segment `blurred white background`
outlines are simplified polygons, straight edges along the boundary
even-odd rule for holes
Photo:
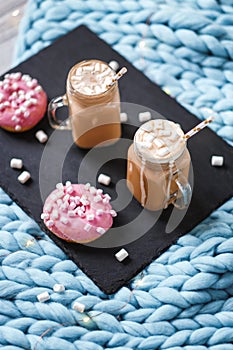
[[[14,55],[15,44],[17,39],[19,23],[22,17],[25,6],[27,0],[0,0],[0,74],[2,74],[8,70],[12,66],[12,62]]]

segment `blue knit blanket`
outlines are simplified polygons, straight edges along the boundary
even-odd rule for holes
[[[226,203],[191,232],[187,234],[151,264],[129,284],[110,296],[106,295],[74,264],[4,192],[0,189],[0,347],[6,350],[32,349],[39,350],[129,350],[133,349],[144,350],[164,349],[169,350],[233,350],[233,198]],[[214,114],[215,120],[211,126],[217,134],[233,145],[233,0],[80,0],[30,0],[22,22],[16,50],[15,64],[31,56],[80,24],[85,24],[184,106],[201,119]],[[50,300],[44,303],[38,302],[37,295],[46,291],[50,294]],[[75,300],[85,305],[85,313],[80,313],[72,308]],[[62,283],[66,289],[63,293],[53,292],[54,283]]]

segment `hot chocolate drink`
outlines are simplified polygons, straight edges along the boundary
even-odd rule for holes
[[[80,148],[91,148],[98,145],[107,145],[115,142],[121,137],[120,110],[120,99],[117,79],[116,74],[108,64],[99,60],[92,59],[80,62],[71,68],[67,78],[66,89],[66,95],[54,99],[50,102],[49,109],[49,117],[51,126],[58,129],[72,129],[72,133],[74,141]],[[68,104],[69,112],[69,123],[60,125],[56,118],[55,113],[57,108]]]
[[[134,137],[134,141],[128,151],[127,178],[128,187],[136,199],[140,202],[142,206],[150,210],[157,210],[165,208],[171,203],[180,208],[188,207],[191,197],[191,188],[188,182],[188,178],[190,163],[190,155],[186,147],[186,142],[184,138],[184,134],[179,125],[167,120],[160,119],[156,119],[143,124],[137,131]]]

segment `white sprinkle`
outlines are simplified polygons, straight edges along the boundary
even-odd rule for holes
[[[41,215],[41,219],[44,220],[48,220],[49,218],[49,214],[47,213],[42,213]]]
[[[106,199],[111,200],[111,197],[107,192],[104,196]]]
[[[126,123],[128,119],[128,117],[127,113],[123,112],[121,112],[120,115],[120,119],[121,123]]]
[[[64,195],[64,194],[63,190],[59,190],[56,194],[56,198],[58,199],[63,197]]]
[[[85,310],[85,305],[81,303],[77,302],[74,302],[72,308],[77,311],[81,313],[83,313]]]
[[[57,183],[56,186],[57,189],[62,190],[63,190],[64,187],[62,183]]]
[[[138,114],[139,121],[141,122],[145,122],[151,119],[151,113],[148,111],[144,112],[142,112]]]
[[[16,115],[20,115],[21,114],[21,110],[19,109],[18,109],[14,112],[15,114]]]
[[[80,202],[85,206],[89,205],[90,204],[86,197],[86,196],[81,195],[83,196],[80,198]]]
[[[111,177],[105,174],[100,174],[98,177],[98,181],[97,179],[98,183],[105,185],[106,186],[107,186],[109,185],[111,181]]]
[[[144,138],[145,142],[152,143],[150,142],[154,142],[153,141],[155,137],[156,136],[152,133],[148,134],[146,134]]]
[[[76,216],[76,212],[72,210],[69,210],[68,212],[68,216],[71,217],[75,217]]]
[[[156,147],[160,148],[164,146],[165,145],[163,141],[159,139],[155,138],[153,142],[154,143]]]
[[[52,215],[51,213],[52,219],[58,219],[59,215],[58,210],[53,210]]]
[[[91,194],[95,194],[96,192],[96,188],[93,186],[91,186],[90,189],[89,189]]]
[[[107,198],[103,198],[102,202],[105,204],[108,204],[109,203],[109,199]]]
[[[30,116],[30,112],[29,111],[25,111],[23,115],[24,115],[25,118],[28,118]]]
[[[10,162],[10,167],[13,168],[18,169],[22,169],[23,165],[23,163],[22,159],[16,158],[12,158]]]
[[[83,89],[83,93],[89,95],[93,94],[93,89],[92,89],[87,86],[86,85]]]
[[[219,166],[219,167],[223,166],[224,161],[224,157],[223,156],[219,156],[213,155],[211,158],[211,165],[214,166]]]
[[[46,212],[51,212],[52,208],[52,206],[49,202],[48,205],[47,203],[44,209]]]
[[[84,230],[87,232],[89,232],[92,227],[93,226],[88,223],[86,223],[85,227],[84,225]]]
[[[98,71],[100,71],[100,64],[98,61],[95,65],[95,69],[96,73]]]
[[[13,79],[18,80],[21,78],[22,74],[20,72],[17,72],[12,74],[13,75]]]
[[[103,209],[97,209],[96,211],[96,215],[99,216],[100,216],[104,213]]]
[[[112,217],[116,217],[117,215],[116,211],[114,210],[110,210],[110,213]]]
[[[129,256],[128,252],[123,248],[115,254],[116,259],[120,262],[121,262]]]
[[[48,136],[47,135],[43,130],[40,130],[36,132],[35,136],[39,141],[40,143],[44,143],[48,140]]]
[[[100,195],[103,194],[103,190],[101,189],[97,189],[96,193]]]
[[[75,202],[71,202],[69,206],[69,210],[70,209],[72,210],[76,208],[76,203]]]
[[[157,151],[158,155],[162,157],[168,155],[170,152],[168,148],[169,147],[161,147],[163,148],[159,148]]]
[[[17,108],[18,106],[18,105],[16,101],[12,101],[11,104],[12,109],[13,108]]]
[[[39,85],[35,87],[35,92],[41,92],[42,91],[42,87]]]
[[[4,75],[4,79],[6,79],[10,78],[10,74],[8,73]]]
[[[65,217],[61,217],[60,220],[62,223],[66,225],[68,223],[68,219]]]
[[[77,209],[76,211],[78,215],[82,218],[85,217],[85,213],[80,209]]]
[[[30,173],[28,171],[24,171],[18,176],[18,180],[21,184],[25,184],[31,177]]]
[[[159,131],[158,135],[161,136],[170,136],[171,135],[171,131],[167,130],[159,130]]]
[[[53,226],[54,225],[54,221],[52,220],[48,220],[46,224],[49,228]]]
[[[57,204],[59,207],[63,204],[63,200],[61,199],[57,199]]]
[[[30,100],[28,100],[32,103],[30,104],[36,105],[38,102],[38,100],[34,98],[30,98]]]
[[[31,77],[27,74],[25,74],[22,76],[22,80],[27,81],[31,81]]]
[[[96,203],[102,200],[102,196],[100,195],[98,195],[94,197],[94,202],[96,202]]]
[[[105,233],[107,231],[102,227],[97,227],[96,230],[100,235],[101,233],[101,235]]]
[[[90,183],[86,183],[84,187],[86,190],[89,190],[91,186]]]
[[[16,83],[14,83],[13,82],[12,87],[14,90],[18,89],[18,84]]]
[[[50,298],[50,296],[48,292],[47,291],[42,293],[38,295],[37,294],[37,298],[39,302],[44,302],[49,300]]]
[[[103,89],[98,85],[97,84],[94,88],[95,92],[95,94],[99,94],[103,92]]]
[[[72,194],[73,190],[72,186],[70,186],[66,188],[66,192],[70,194],[71,192]]]
[[[10,102],[8,101],[6,101],[3,103],[4,107],[9,107],[10,106]]]
[[[109,66],[115,71],[117,71],[119,68],[119,63],[117,61],[113,60],[109,62]]]
[[[66,181],[66,184],[64,184],[68,187],[72,186],[71,185],[71,182],[70,181]]]
[[[63,284],[55,284],[53,287],[53,291],[59,293],[66,291],[65,290],[65,288]]]
[[[88,221],[93,221],[95,217],[94,214],[88,214],[87,213],[86,218]]]
[[[68,209],[69,203],[67,202],[63,202],[62,206],[61,204],[61,209],[64,211],[66,211],[67,207]]]
[[[70,195],[68,194],[66,194],[63,199],[65,201],[63,202],[67,202],[70,198]]]

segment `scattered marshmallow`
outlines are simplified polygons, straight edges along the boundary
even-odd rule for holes
[[[96,230],[99,234],[103,235],[106,231],[103,227],[97,227]]]
[[[30,173],[28,171],[24,171],[18,176],[18,180],[21,184],[25,184],[31,177]]]
[[[88,221],[93,221],[95,217],[94,214],[88,214],[87,213],[86,218]]]
[[[84,230],[87,232],[89,232],[92,227],[93,226],[88,223],[86,223],[85,227],[84,225]]]
[[[48,140],[48,136],[47,135],[43,130],[40,130],[36,132],[35,136],[38,140],[40,143],[44,143]]]
[[[211,158],[211,165],[214,166],[219,166],[219,167],[223,166],[224,161],[224,157],[223,156],[219,156],[213,155]]]
[[[98,183],[105,185],[106,186],[108,186],[109,185],[111,181],[111,177],[107,176],[109,175],[103,174],[101,173],[98,177],[98,181],[97,179]]]
[[[49,300],[50,298],[50,296],[48,292],[47,291],[42,293],[38,295],[37,294],[37,298],[39,302],[44,302]]]
[[[162,157],[168,155],[170,152],[168,148],[169,147],[161,147],[163,148],[159,148],[157,151],[158,155]]]
[[[128,117],[127,113],[123,112],[121,112],[120,115],[120,119],[121,123],[126,123],[128,119]]]
[[[129,255],[127,251],[123,248],[115,254],[116,259],[120,262],[121,262],[126,259]]]
[[[148,111],[144,112],[142,112],[138,114],[139,121],[141,122],[145,122],[150,120],[151,118],[151,113]]]
[[[83,313],[85,310],[85,305],[81,303],[77,302],[74,302],[72,308],[73,306],[73,309],[81,313]]]
[[[119,68],[119,63],[117,61],[113,60],[109,62],[108,65],[115,71],[117,71]]]
[[[53,291],[59,293],[66,291],[65,290],[65,288],[63,284],[55,284],[53,287]]]
[[[16,169],[22,169],[23,165],[23,163],[22,159],[16,158],[12,158],[10,162],[10,167]]]

